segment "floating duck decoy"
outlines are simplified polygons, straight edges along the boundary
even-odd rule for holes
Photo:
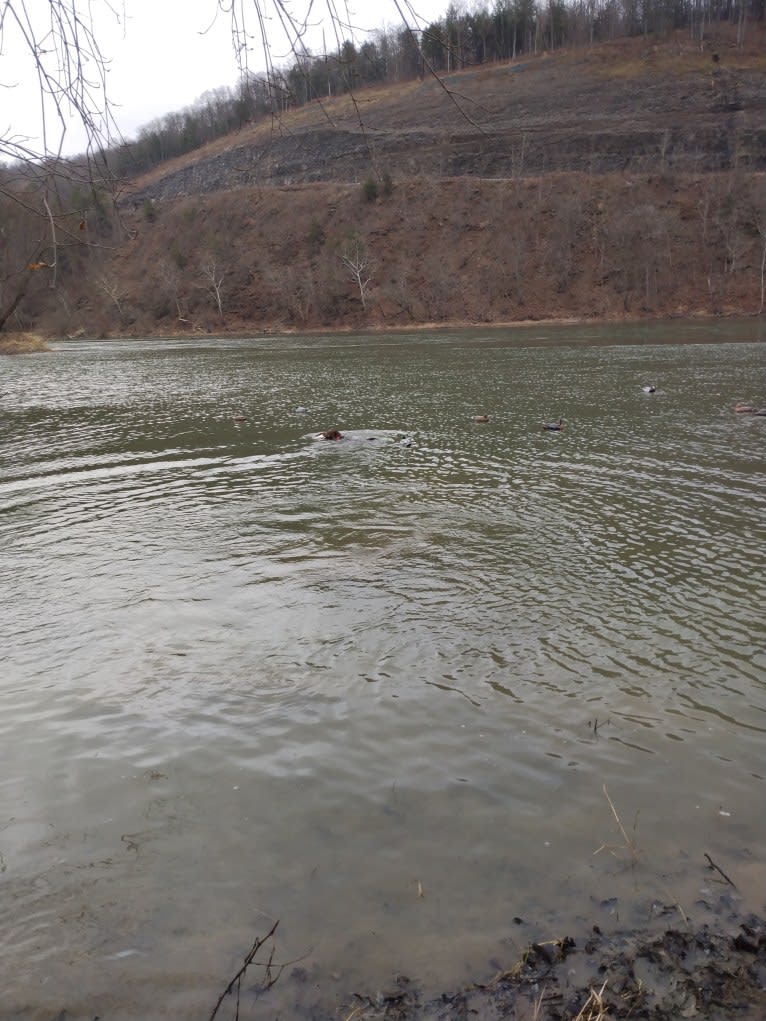
[[[562,417],[556,422],[550,422],[546,423],[544,421],[542,425],[543,430],[552,431],[560,431],[564,429],[566,424]]]
[[[487,414],[480,414],[473,417],[473,421],[477,423],[487,423],[491,420]]]
[[[646,385],[642,387],[642,391],[648,394],[652,394],[656,392],[656,387],[653,385]]]

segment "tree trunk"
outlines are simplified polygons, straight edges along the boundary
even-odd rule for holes
[[[31,278],[32,269],[27,269],[22,275],[15,292],[8,303],[0,307],[0,333],[4,328],[5,324],[15,311],[25,294]]]

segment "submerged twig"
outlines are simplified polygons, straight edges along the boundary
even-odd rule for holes
[[[603,784],[603,791],[615,820],[622,835],[625,842],[624,847],[630,854],[632,863],[635,864],[639,857],[640,853],[636,844],[635,835],[639,812],[637,811],[634,819],[633,828],[633,838],[629,837],[623,825],[619,815],[609,794],[605,783]],[[616,846],[604,843],[593,853],[596,854],[603,850],[608,849],[613,855],[615,850],[623,849],[623,845]]]
[[[263,938],[257,938],[245,958],[242,966],[231,980],[220,996],[210,1016],[209,1021],[214,1021],[219,1009],[225,998],[233,992],[236,987],[237,993],[237,1017],[239,1017],[239,1010],[241,982],[248,969],[253,962],[257,953],[266,942],[272,938],[279,922],[277,921]],[[273,962],[274,946],[265,965],[267,980],[263,988],[268,989],[274,984],[281,973],[282,967],[278,969],[277,976],[272,976],[271,968]]]
[[[631,842],[626,833],[619,816],[609,795],[606,784],[603,785],[603,790],[612,812],[625,841],[626,846],[630,846]]]
[[[723,878],[727,882],[735,889],[737,889],[736,885],[731,879],[712,859],[709,854],[705,853],[703,854],[707,859],[711,868],[718,872]]]
[[[532,1021],[539,1021],[541,1014],[542,1007],[547,987],[544,984],[537,999],[533,1003],[533,1008]]]
[[[688,928],[689,924],[689,919],[679,901],[667,887],[663,887],[665,894],[672,902],[673,907],[680,913],[684,923]]]

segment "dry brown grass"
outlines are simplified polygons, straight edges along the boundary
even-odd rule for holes
[[[0,335],[0,355],[7,355],[31,353],[49,351],[49,346],[39,335],[28,332],[14,332]]]
[[[615,857],[627,857],[633,867],[638,862],[641,852],[637,845],[636,838],[636,832],[639,812],[637,811],[633,821],[632,836],[627,833],[607,789],[606,784],[603,784],[603,791],[617,826],[623,838],[624,843],[619,845],[604,843],[593,853],[597,854],[606,849]]]
[[[589,996],[576,1016],[572,1021],[608,1021],[609,1017],[608,1010],[603,998],[603,994],[607,984],[605,981],[600,989],[591,988]]]

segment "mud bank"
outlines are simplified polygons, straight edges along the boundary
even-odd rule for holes
[[[613,929],[609,931],[598,925],[555,939],[531,939],[517,961],[507,968],[498,961],[495,974],[437,996],[425,997],[416,980],[404,975],[395,976],[390,987],[375,993],[355,992],[332,1013],[320,1008],[310,975],[297,968],[288,978],[296,992],[293,1016],[350,1021],[465,1021],[470,1018],[488,1021],[677,1021],[688,1018],[709,1021],[762,1021],[766,1016],[766,918],[750,913],[742,914],[730,896],[722,895],[717,904],[700,904],[703,913],[716,920],[695,926],[677,905],[647,904],[651,919],[645,931]],[[533,932],[534,927],[518,917],[513,923],[516,930]]]

